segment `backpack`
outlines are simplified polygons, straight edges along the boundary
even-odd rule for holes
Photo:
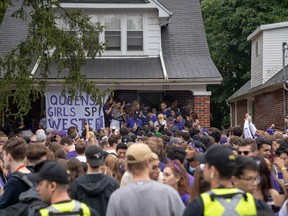
[[[8,207],[5,209],[0,210],[0,216],[10,216],[12,215],[31,216],[40,209],[43,208],[47,207],[47,204],[42,201],[39,195],[35,189],[32,182],[29,180],[27,176],[22,173],[18,172],[12,174],[12,176],[13,176],[19,179],[28,185],[31,188],[26,191],[20,194],[18,203]]]

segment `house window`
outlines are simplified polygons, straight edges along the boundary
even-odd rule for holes
[[[257,39],[255,47],[255,51],[256,57],[259,56],[259,42]]]
[[[83,43],[83,47],[86,51],[87,50],[91,49],[99,44],[99,33],[97,32],[92,32],[86,31],[82,36]],[[97,27],[98,24],[100,24],[99,21],[99,19],[97,15],[92,15],[88,17],[90,18],[90,24],[95,27]],[[87,39],[91,39],[89,40]],[[92,39],[92,42],[91,40]]]
[[[70,24],[68,19],[57,19],[55,20],[58,27],[59,28],[71,35],[73,36],[77,36],[78,35],[77,33],[77,29],[76,27],[72,28]]]
[[[121,49],[121,33],[120,16],[118,15],[107,15],[109,16],[105,16],[105,36],[106,50],[120,51]]]
[[[142,51],[143,49],[143,22],[142,15],[128,15],[127,18],[127,51]]]

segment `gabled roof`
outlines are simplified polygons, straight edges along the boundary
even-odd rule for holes
[[[199,0],[158,0],[170,10],[173,14],[168,26],[162,30],[162,45],[164,60],[169,78],[178,79],[191,79],[199,77],[203,77],[207,78],[207,81],[213,79],[219,82],[223,79],[221,76],[210,56],[201,10]]]
[[[108,61],[113,63],[106,64],[102,64],[104,70],[108,73],[104,75],[109,79],[127,79],[127,83],[131,79],[151,79],[155,78],[164,80],[165,68],[167,72],[170,82],[184,81],[190,83],[199,81],[206,83],[221,83],[222,77],[211,59],[206,38],[199,0],[148,0],[160,6],[166,13],[173,12],[173,15],[169,23],[166,27],[162,27],[161,35],[163,56],[165,67],[160,67],[159,58],[151,59],[152,58],[143,59],[135,64],[139,66],[139,71],[138,69],[133,72],[133,67],[125,67],[125,63],[130,66],[129,61],[134,62],[135,60],[131,59],[126,60],[124,65],[124,60],[111,59]],[[27,37],[27,24],[21,20],[11,17],[11,13],[17,9],[10,7],[7,10],[0,28],[0,54],[6,53]],[[91,62],[84,68],[83,72],[90,77],[98,80],[93,69],[96,67],[101,71],[100,65],[96,66],[95,63],[101,61],[96,59],[95,62]],[[114,61],[118,66],[117,71],[114,67]],[[50,76],[55,77],[55,70]],[[152,61],[155,66],[150,66]],[[15,0],[18,6],[20,3]],[[144,71],[143,64],[146,66]],[[136,3],[141,0],[135,0]],[[125,3],[125,0],[120,1]],[[107,1],[112,2],[112,0]],[[88,68],[93,66],[93,68]],[[35,75],[37,76],[37,71]]]
[[[148,3],[148,1],[146,0],[60,0],[61,3],[113,3],[111,4],[118,3],[116,4],[121,3],[134,3],[132,4],[137,3]]]
[[[136,9],[156,9],[158,10],[159,18],[165,18],[169,21],[165,20],[165,24],[170,21],[169,20],[172,14],[166,7],[157,0],[146,0],[148,1],[140,0],[110,0],[106,1],[102,0],[64,0],[60,2],[63,8],[76,9],[92,9],[90,8],[97,9],[119,9],[117,10],[126,9],[124,10],[129,9],[131,10]]]
[[[255,94],[259,91],[263,90],[267,88],[275,86],[276,88],[277,86],[279,87],[284,83],[286,82],[288,69],[288,65],[286,65],[285,70],[286,75],[284,75],[283,68],[272,77],[263,84],[257,86],[253,88],[251,88],[251,79],[232,95],[226,100],[229,102],[237,101],[240,98],[250,95]]]
[[[288,22],[278,22],[280,23],[267,24],[259,26],[256,30],[251,33],[247,38],[248,41],[251,41],[262,32],[266,30],[278,29],[279,28],[284,28],[288,27]]]

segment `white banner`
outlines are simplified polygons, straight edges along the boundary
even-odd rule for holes
[[[47,89],[45,96],[46,96],[46,108],[47,128],[52,128],[56,130],[67,130],[70,126],[74,126],[78,128],[80,133],[83,129],[85,120],[93,130],[97,130],[105,127],[104,122],[103,110],[101,109],[99,113],[99,105],[95,105],[90,95],[84,93],[76,98],[72,100],[70,95],[65,96],[61,95],[61,89],[53,88],[51,89]]]

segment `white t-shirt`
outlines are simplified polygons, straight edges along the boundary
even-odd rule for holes
[[[82,162],[86,163],[86,156],[84,155],[78,155],[76,158],[81,162]]]

